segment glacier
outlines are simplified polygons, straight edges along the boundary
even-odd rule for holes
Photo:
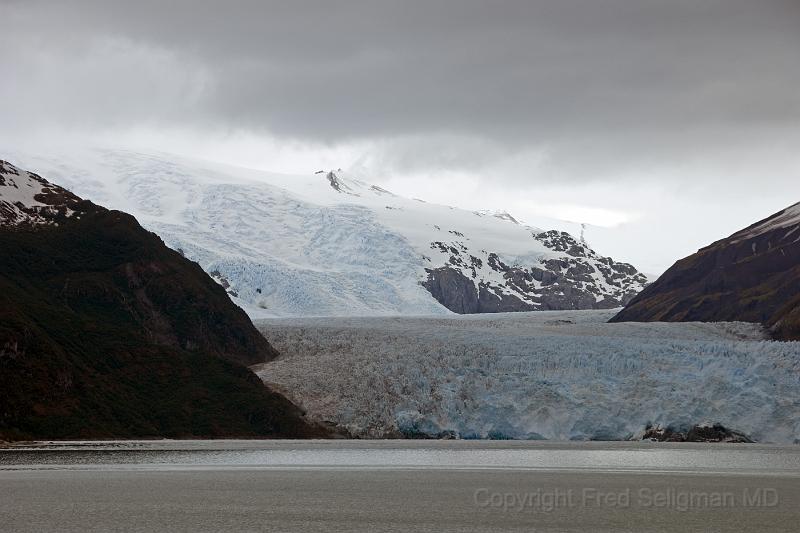
[[[759,325],[745,323],[606,323],[613,311],[554,311],[462,316],[296,318],[257,320],[256,325],[282,354],[277,360],[253,368],[264,381],[285,392],[314,418],[347,429],[353,436],[378,438],[396,436],[454,436],[460,438],[488,438],[586,440],[641,438],[647,425],[678,428],[718,423],[746,434],[760,442],[792,443],[800,440],[800,342],[769,342]]]

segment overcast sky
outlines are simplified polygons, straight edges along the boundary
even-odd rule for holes
[[[0,0],[0,142],[46,148],[64,139],[143,146],[275,171],[308,172],[342,166],[400,193],[462,207],[507,209],[521,219],[544,215],[594,224],[586,235],[599,251],[632,262],[645,271],[658,272],[694,250],[800,199],[800,0],[727,0],[373,1],[74,1]]]

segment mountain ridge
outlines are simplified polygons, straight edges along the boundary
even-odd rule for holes
[[[612,321],[719,321],[734,320],[764,323],[779,340],[800,340],[800,203],[796,203],[700,250],[694,254],[678,261],[657,280],[633,299],[627,307],[614,317]]]

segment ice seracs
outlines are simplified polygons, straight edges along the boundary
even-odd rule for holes
[[[760,442],[794,443],[800,439],[800,390],[797,377],[800,370],[800,342],[766,342],[761,326],[744,323],[605,323],[614,311],[592,310],[436,317],[350,318],[296,318],[255,321],[283,356],[256,369],[263,381],[280,384],[314,419],[332,422],[362,437],[408,436],[574,440],[616,440],[646,437],[647,429],[662,428],[681,434],[718,424]]]

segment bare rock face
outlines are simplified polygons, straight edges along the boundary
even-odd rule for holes
[[[422,284],[439,302],[450,310],[460,314],[543,310],[608,309],[625,305],[646,285],[647,279],[630,264],[617,262],[610,258],[601,256],[568,233],[554,230],[533,234],[533,237],[555,253],[528,264],[509,265],[496,253],[483,251],[484,257],[475,256],[463,242],[432,242],[430,248],[449,255],[448,265],[426,269],[428,276]],[[486,268],[492,270],[487,275]]]
[[[727,428],[720,424],[700,424],[684,429],[679,429],[671,427],[648,426],[641,440],[652,440],[662,442],[696,442],[719,443],[750,443],[754,442],[750,437],[745,434],[738,431]]]
[[[741,321],[762,323],[769,327],[777,339],[800,340],[800,203],[791,206],[726,238],[716,242],[679,261],[629,303],[612,321]]]
[[[423,282],[423,286],[443,305],[452,311],[461,314],[478,313],[480,309],[477,290],[473,281],[457,270],[445,267],[429,270],[429,277],[427,281]]]

